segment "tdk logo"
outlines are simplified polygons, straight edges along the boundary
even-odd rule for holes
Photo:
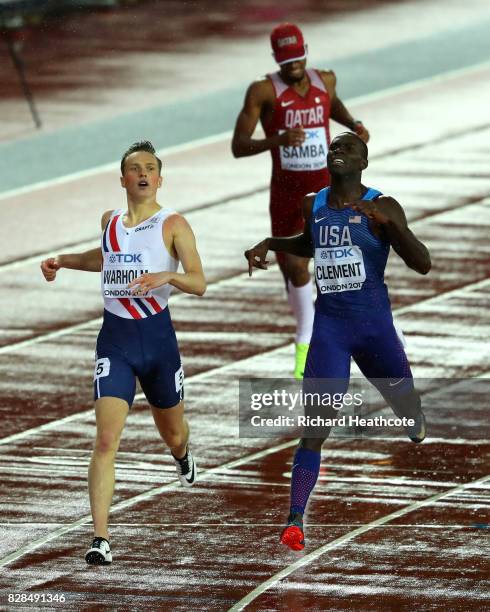
[[[133,254],[115,253],[110,256],[110,262],[114,264],[117,260],[117,263],[143,263],[141,259],[141,254]]]
[[[323,250],[321,253],[321,259],[338,259],[342,258],[353,257],[352,247],[350,248],[340,248],[328,250],[329,251]]]

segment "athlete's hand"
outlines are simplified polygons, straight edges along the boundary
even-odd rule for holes
[[[131,292],[132,295],[146,295],[151,290],[169,283],[174,278],[174,272],[165,272],[151,273],[146,273],[133,280],[132,282],[128,284],[128,288],[134,288]]]
[[[345,203],[345,206],[351,208],[357,212],[361,213],[365,215],[371,220],[381,225],[385,225],[389,223],[392,219],[383,212],[381,212],[375,200],[358,200],[349,203]]]
[[[306,135],[302,127],[287,130],[280,135],[279,140],[279,145],[288,147],[292,146],[294,147],[302,145],[305,140]]]
[[[42,261],[40,267],[46,281],[50,282],[55,280],[57,271],[62,267],[60,266],[57,258],[49,258]]]
[[[362,123],[363,122],[356,122],[354,125],[353,131],[366,143],[370,140],[370,135],[368,131]]]
[[[267,244],[269,244],[267,238],[254,246],[250,249],[245,251],[244,255],[248,262],[248,266],[249,276],[252,276],[253,267],[262,269],[266,269],[269,262],[266,259],[267,253],[269,249]]]

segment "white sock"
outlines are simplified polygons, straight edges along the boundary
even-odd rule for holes
[[[289,279],[288,282],[288,301],[295,317],[297,325],[295,343],[310,343],[313,325],[314,313],[312,283],[311,279],[307,284],[300,287],[294,287]]]

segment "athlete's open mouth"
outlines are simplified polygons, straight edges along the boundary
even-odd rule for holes
[[[339,158],[334,158],[332,161],[332,163],[337,164],[337,163],[340,164],[345,164],[345,161],[343,159]]]
[[[142,181],[139,181],[138,186],[145,187],[146,187],[150,184],[146,181],[144,180],[140,180]]]

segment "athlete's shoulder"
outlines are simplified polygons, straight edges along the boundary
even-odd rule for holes
[[[399,222],[403,225],[406,225],[406,216],[402,206],[396,199],[392,197],[387,195],[382,194],[375,198],[374,200],[378,209],[386,214],[391,218]]]
[[[252,98],[258,101],[268,101],[274,98],[274,87],[269,77],[264,77],[252,82],[249,86],[247,92],[247,97]]]
[[[185,217],[181,214],[174,210],[170,210],[164,221],[164,229],[169,230],[173,233],[177,233],[181,231],[185,231],[191,228],[190,224]]]
[[[104,230],[111,217],[114,212],[115,209],[111,209],[104,212],[101,218],[101,226],[102,230]]]
[[[337,80],[335,72],[332,70],[327,70],[319,69],[321,70],[317,70],[325,84],[330,84],[335,86]]]
[[[332,70],[317,70],[327,90],[332,97],[335,93],[337,80],[335,72]]]
[[[391,205],[400,206],[399,202],[394,198],[391,196],[380,193],[379,195],[375,196],[376,203],[382,205]]]

